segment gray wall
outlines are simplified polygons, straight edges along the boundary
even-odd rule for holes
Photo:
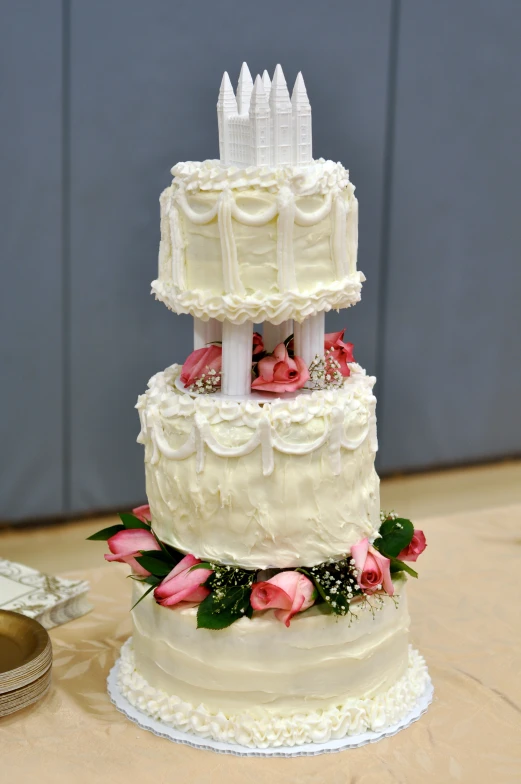
[[[359,266],[367,276],[362,302],[355,309],[327,316],[330,330],[346,325],[360,362],[379,377],[380,471],[393,472],[521,453],[521,365],[519,358],[521,275],[518,186],[521,170],[518,139],[521,114],[519,92],[521,5],[511,0],[439,0],[435,3],[336,0],[263,0],[262,7],[234,0],[175,2],[171,0],[3,1],[0,36],[3,151],[0,334],[2,436],[0,519],[16,520],[127,506],[144,498],[142,452],[137,443],[136,399],[150,375],[174,361],[182,361],[191,345],[191,319],[173,315],[147,294],[156,270],[159,225],[157,200],[175,161],[217,156],[216,94],[223,69],[235,79],[244,58],[254,73],[281,61],[289,83],[302,68],[313,106],[314,154],[343,161],[349,168],[361,203]]]

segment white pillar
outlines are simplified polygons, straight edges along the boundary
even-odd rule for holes
[[[222,323],[215,319],[210,319],[207,321],[203,321],[200,319],[194,317],[194,350],[202,348],[211,343],[217,341],[221,341],[222,335]]]
[[[241,325],[236,325],[224,320],[222,334],[222,360],[221,389],[223,394],[235,396],[250,394],[252,376],[251,372],[252,360],[253,322],[247,322]]]
[[[318,354],[319,357],[324,356],[325,313],[321,312],[315,315],[307,317],[301,324],[295,323],[294,330],[294,353],[302,358],[308,366]]]
[[[287,320],[278,325],[274,325],[265,321],[263,324],[263,340],[264,346],[267,352],[272,352],[276,346],[292,334],[293,330],[293,320]]]

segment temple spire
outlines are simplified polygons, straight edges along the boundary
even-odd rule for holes
[[[297,76],[293,90],[291,99],[293,119],[293,143],[292,147],[293,161],[298,165],[305,165],[312,162],[312,138],[311,109],[304,81],[300,71]]]
[[[267,70],[264,70],[264,71],[262,75],[262,81],[265,93],[269,101],[269,98],[271,90],[271,80],[270,78]]]
[[[291,102],[285,78],[280,64],[277,64],[274,73],[270,94],[270,107],[272,110],[283,111],[291,111]]]
[[[239,115],[243,115],[248,113],[250,100],[253,89],[253,81],[248,67],[245,61],[243,62],[240,73],[239,78],[237,92],[237,102]]]
[[[250,115],[269,112],[269,105],[261,77],[257,75],[254,85],[250,101],[250,106],[249,111]]]
[[[291,102],[294,109],[307,109],[311,112],[311,107],[309,101],[303,77],[301,72],[299,72],[296,79],[291,98]]]
[[[271,164],[289,165],[293,163],[293,129],[292,106],[285,78],[280,63],[275,68],[270,94],[269,104],[271,113],[272,127],[272,147]]]
[[[249,115],[251,136],[251,155],[250,159],[252,164],[261,165],[270,165],[271,159],[271,142],[270,111],[268,99],[265,93],[261,77],[257,75],[251,97]]]
[[[225,71],[221,82],[217,105],[217,108],[223,108],[226,114],[232,114],[237,112],[237,103],[231,82],[228,73]]]
[[[218,125],[219,135],[219,147],[220,159],[222,163],[228,162],[231,153],[230,144],[230,136],[228,124],[228,118],[237,114],[237,104],[232,85],[227,72],[225,72],[222,79],[217,104]]]

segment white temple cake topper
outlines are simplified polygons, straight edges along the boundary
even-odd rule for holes
[[[243,63],[238,81],[237,94],[235,94],[227,72],[223,74],[217,105],[220,158],[222,165],[244,167],[256,165],[305,165],[312,162],[311,108],[301,72],[297,75],[291,99],[281,66],[276,65],[272,83],[267,72],[257,76],[254,84],[247,64]]]

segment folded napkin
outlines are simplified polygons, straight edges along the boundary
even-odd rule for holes
[[[47,629],[57,626],[84,615],[92,609],[87,597],[89,582],[45,575],[27,566],[0,558],[0,609],[16,611],[37,620]]]

